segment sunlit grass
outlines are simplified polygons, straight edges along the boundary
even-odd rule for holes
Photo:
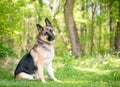
[[[23,80],[14,80],[13,75],[13,70],[15,69],[16,63],[15,64],[15,65],[10,63],[9,67],[7,66],[6,68],[0,67],[0,87],[120,87],[120,58],[114,57],[115,56],[110,56],[109,58],[104,60],[104,58],[102,57],[94,57],[92,56],[88,57],[84,57],[80,59],[74,59],[73,57],[66,55],[62,57],[56,57],[53,64],[54,64],[54,69],[56,77],[62,82],[58,83],[57,83],[49,79],[46,79],[47,83],[44,84],[37,80],[33,81]],[[12,62],[13,64],[13,61]]]

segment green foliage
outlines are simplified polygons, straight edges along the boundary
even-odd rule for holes
[[[11,50],[15,50],[18,57],[21,52],[25,52],[29,44],[29,49],[32,47],[35,41],[36,34],[36,23],[39,23],[44,26],[44,20],[46,17],[50,19],[55,27],[59,28],[61,32],[58,32],[57,28],[55,31],[57,32],[56,34],[57,38],[56,45],[57,50],[56,54],[60,56],[61,54],[62,56],[66,53],[71,53],[71,46],[70,39],[68,36],[68,32],[65,26],[64,17],[64,9],[63,9],[65,2],[64,0],[60,1],[58,0],[59,5],[57,9],[56,8],[57,12],[55,15],[56,22],[52,21],[51,14],[52,11],[50,7],[50,2],[52,3],[54,4],[54,0],[49,0],[51,1],[47,3],[43,1],[36,0],[30,1],[32,0],[1,0],[0,3],[0,26],[0,39],[4,42],[5,46],[10,46],[8,47],[13,49]],[[114,1],[108,1],[110,0],[104,1],[91,0],[87,1],[85,0],[81,1],[77,0],[76,2],[75,0],[74,10],[73,12],[76,25],[78,30],[77,31],[79,35],[80,41],[85,54],[89,54],[90,53],[91,37],[92,36],[90,32],[92,24],[93,24],[91,20],[92,14],[92,3],[93,3],[95,7],[96,4],[96,10],[94,16],[95,16],[94,21],[94,42],[93,53],[98,53],[100,52],[105,53],[110,49],[109,44],[110,46],[110,37],[114,38],[115,34],[115,31],[109,32],[109,25],[108,20],[109,22],[109,16],[111,16],[114,20],[113,19],[114,22],[112,26],[115,30],[116,24],[116,23],[119,19],[119,14],[118,10],[119,7],[118,0]],[[109,13],[109,8],[107,7],[111,2],[112,4],[112,13],[111,15],[107,14]],[[65,39],[67,44],[64,44],[63,37]],[[10,43],[9,40],[13,40]],[[61,38],[62,34],[63,38]]]
[[[65,26],[63,10],[64,5],[65,1],[64,0],[60,1],[60,5],[58,10],[57,8],[57,13],[55,17],[57,21],[52,21],[51,16],[51,10],[48,4],[47,4],[43,2],[39,2],[39,0],[1,0],[0,3],[0,39],[2,43],[0,43],[0,58],[4,58],[7,56],[13,56],[15,55],[19,56],[25,52],[29,44],[29,48],[32,48],[33,44],[34,44],[36,35],[37,35],[36,30],[36,23],[40,23],[43,27],[45,25],[44,20],[46,17],[50,19],[55,27],[56,36],[56,55],[57,55],[54,61],[53,65],[56,77],[62,81],[61,83],[57,83],[52,81],[48,79],[46,84],[41,83],[39,80],[34,81],[20,80],[14,80],[13,77],[13,70],[14,70],[17,63],[15,62],[14,62],[16,58],[11,59],[12,63],[7,66],[9,67],[3,68],[3,65],[0,60],[0,62],[2,66],[0,66],[0,87],[35,87],[33,86],[40,87],[119,87],[120,85],[119,80],[120,82],[120,68],[119,64],[120,64],[119,54],[118,52],[117,56],[111,55],[106,55],[109,51],[110,40],[110,36],[114,37],[114,30],[113,33],[109,32],[109,16],[110,16],[114,19],[113,28],[117,27],[116,26],[116,22],[119,20],[118,9],[119,5],[118,2],[119,0],[114,1],[112,0],[103,1],[101,0],[81,0],[83,1],[76,0],[73,13],[74,13],[74,17],[77,28],[77,31],[79,35],[80,41],[85,52],[86,56],[76,59],[71,55],[71,44],[68,37],[68,32]],[[89,56],[90,48],[91,34],[90,32],[92,24],[91,18],[92,16],[92,3],[97,6],[96,9],[94,16],[95,16],[94,23],[94,42],[93,55]],[[109,13],[108,7],[110,2],[112,3],[112,10],[113,14],[111,15],[107,14]],[[63,41],[64,38],[66,41],[66,45]],[[61,32],[58,31],[57,28],[59,28]],[[114,53],[113,51],[110,53]],[[50,0],[53,1],[55,0]]]
[[[11,49],[9,47],[5,47],[2,42],[1,44],[0,42],[0,59],[3,58],[5,58],[7,56],[14,56],[15,54],[15,52]]]
[[[96,0],[91,0],[85,1],[87,0],[79,1],[79,0],[75,2],[74,11],[75,12],[73,12],[77,28],[78,28],[78,32],[80,39],[81,44],[82,42],[82,46],[83,48],[85,53],[88,54],[89,54],[91,46],[91,36],[92,38],[91,29],[92,25],[94,29],[93,30],[94,35],[93,36],[93,45],[94,45],[93,49],[93,53],[99,53],[102,49],[102,53],[104,53],[110,50],[110,49],[114,50],[114,42],[115,32],[117,21],[118,20],[120,19],[116,17],[120,16],[119,15],[118,12],[119,14],[119,4],[118,0],[115,1],[111,0],[112,1],[107,0],[103,1],[99,0],[100,1]],[[111,31],[110,32],[110,27],[109,23],[110,17],[112,18],[112,22],[113,22],[111,25],[113,30]],[[111,13],[110,15],[110,6],[109,8],[110,2],[112,6]],[[110,41],[110,36],[113,39],[111,43]],[[112,43],[113,48],[110,48],[110,46]],[[94,15],[94,19],[92,19],[92,15]],[[92,13],[93,11],[94,13],[94,14]]]
[[[60,5],[55,16],[55,17],[57,21],[52,21],[51,14],[51,10],[48,4],[47,4],[43,2],[38,2],[42,0],[0,0],[0,39],[2,43],[0,43],[0,59],[6,58],[4,57],[9,56],[13,56],[16,54],[17,56],[21,56],[20,54],[25,55],[22,53],[26,53],[26,50],[29,44],[29,49],[31,49],[35,41],[35,38],[37,34],[36,31],[36,23],[40,23],[43,27],[44,25],[44,19],[47,17],[51,20],[53,25],[58,28],[55,28],[56,36],[56,45],[55,47],[56,51],[56,55],[57,55],[54,61],[53,65],[56,77],[62,81],[61,83],[57,83],[47,79],[47,83],[43,84],[38,80],[34,81],[22,80],[14,80],[13,73],[12,73],[14,70],[17,64],[15,58],[11,59],[12,63],[10,63],[6,68],[3,63],[2,65],[1,60],[0,61],[0,87],[35,87],[33,86],[40,87],[120,87],[120,65],[119,67],[120,62],[119,55],[120,53],[116,53],[117,56],[113,55],[106,55],[109,53],[113,54],[115,50],[110,51],[110,46],[109,48],[110,42],[110,37],[111,35],[114,39],[114,31],[110,32],[109,31],[109,18],[110,16],[114,19],[112,27],[115,29],[116,25],[116,21],[117,23],[119,19],[119,0],[104,0],[81,0],[83,1],[77,0],[75,1],[74,10],[73,12],[76,26],[77,26],[77,31],[79,35],[80,41],[82,43],[82,47],[86,56],[76,59],[71,55],[71,45],[70,40],[68,36],[68,32],[65,26],[64,17],[64,11],[63,7],[64,7],[65,0],[60,0]],[[96,6],[96,10],[94,16],[95,16],[94,21],[94,42],[93,55],[89,56],[90,49],[91,33],[90,34],[92,23],[92,3]],[[112,10],[113,14],[109,15],[109,7],[108,7],[111,2],[112,4]],[[67,46],[64,42],[63,39],[65,39],[67,44]],[[56,29],[59,28],[61,32],[60,32]],[[52,0],[50,1],[54,1],[56,0]],[[2,67],[4,66],[5,68]]]

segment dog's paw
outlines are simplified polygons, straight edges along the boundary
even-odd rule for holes
[[[46,81],[44,80],[42,80],[42,83],[46,83]]]
[[[62,82],[60,81],[62,80],[57,80],[58,83]]]
[[[60,80],[55,79],[57,80],[54,81],[60,83],[62,81]]]

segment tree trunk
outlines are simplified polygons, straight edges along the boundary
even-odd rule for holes
[[[118,22],[117,25],[116,33],[115,38],[115,50],[120,51],[120,22]]]
[[[96,4],[92,3],[92,15],[91,28],[90,32],[91,38],[91,43],[90,50],[90,54],[94,53],[93,52],[94,42],[94,17],[96,8]]]
[[[110,37],[110,49],[114,48],[113,47],[113,43],[114,39],[113,38],[113,33],[112,35],[113,31],[113,24],[112,11],[112,3],[110,1],[109,8],[109,25]]]
[[[50,0],[50,1],[49,5],[51,9],[51,13],[52,19],[54,19],[58,9],[60,3],[58,2],[61,0]]]
[[[117,23],[117,27],[115,35],[115,50],[120,51],[120,17],[119,20]],[[119,2],[119,11],[118,9],[119,13],[118,11],[118,16],[120,16],[120,0]]]
[[[68,42],[65,37],[62,33],[62,31],[61,31],[57,22],[57,20],[54,16],[54,22],[56,22],[56,27],[60,36],[62,40],[66,47],[67,45],[68,47]]]
[[[69,32],[69,35],[72,47],[72,54],[76,57],[81,56],[82,55],[82,51],[81,44],[80,44],[78,35],[74,20],[73,15],[73,9],[75,0],[66,0],[66,2],[64,6],[64,14],[66,26]]]
[[[101,18],[98,25],[99,25],[99,40],[98,42],[99,52],[101,48],[101,35],[102,31],[101,28],[102,30],[101,20]],[[101,10],[102,12],[101,7],[102,7],[100,3],[100,17],[102,14]]]

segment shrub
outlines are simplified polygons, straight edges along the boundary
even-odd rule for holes
[[[9,55],[10,56],[16,55],[15,54],[15,52],[11,49],[9,47],[5,47],[3,43],[0,43],[0,59],[2,59]]]

